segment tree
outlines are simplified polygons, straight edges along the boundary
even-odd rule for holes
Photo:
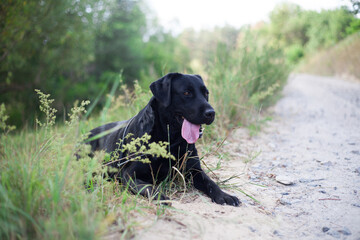
[[[141,70],[144,66],[144,45],[143,38],[147,30],[147,26],[146,17],[141,8],[142,3],[128,0],[117,0],[114,4],[112,8],[108,13],[110,17],[101,25],[96,34],[96,38],[95,59],[94,63],[96,76],[100,77],[104,73],[114,73],[116,74],[123,70],[123,76],[125,83],[130,84],[136,79],[139,79]]]
[[[54,93],[61,88],[65,87],[61,85],[64,81],[73,83],[84,79],[84,68],[93,58],[93,47],[94,13],[99,17],[100,7],[105,2],[95,3],[89,0],[36,1],[2,0],[0,6],[0,102],[6,102],[10,109],[10,120],[18,125],[28,119],[29,114],[33,113],[36,105],[34,89],[38,88],[50,93]],[[66,92],[66,88],[58,92]]]
[[[360,10],[360,1],[358,0],[349,0],[352,6],[352,9],[350,11],[355,15],[359,14]]]
[[[275,38],[278,44],[283,47],[295,44],[299,44],[303,45],[308,40],[306,34],[306,30],[309,24],[303,10],[298,5],[294,4],[287,3],[283,3],[275,7],[275,8],[270,14],[270,31],[271,35]]]

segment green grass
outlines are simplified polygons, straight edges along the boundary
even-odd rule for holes
[[[75,162],[75,143],[78,142],[76,129],[71,127],[59,129],[54,127],[50,132],[40,129],[31,133],[21,133],[17,136],[2,136],[0,188],[0,239],[93,239],[100,236],[106,231],[106,226],[102,224],[109,214],[119,217],[126,215],[130,208],[134,208],[136,201],[133,196],[127,196],[127,191],[122,191],[118,185],[108,181],[102,177],[101,158],[84,158]],[[90,175],[96,182],[96,187],[87,190],[84,183],[88,181]],[[92,177],[92,172],[98,172],[98,177]]]

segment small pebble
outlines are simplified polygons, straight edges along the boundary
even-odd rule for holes
[[[335,238],[340,238],[341,236],[339,232],[334,230],[330,230],[326,232],[327,234]]]
[[[275,178],[277,182],[278,182],[285,185],[293,185],[294,183],[294,181],[288,177],[286,176],[277,175],[279,176],[275,176],[277,177]]]
[[[360,155],[360,151],[356,151],[354,150],[350,152],[357,155]]]
[[[325,232],[329,231],[330,228],[326,227],[324,227],[323,226],[322,231]]]
[[[280,235],[279,231],[276,230],[272,233],[275,235],[280,236]]]
[[[287,200],[281,199],[280,198],[280,202],[279,200],[280,204],[285,205],[291,205],[291,202]]]
[[[291,204],[296,204],[302,202],[302,200],[298,199],[293,199],[291,202]]]
[[[322,163],[323,166],[332,166],[333,165],[331,161],[326,162]]]
[[[250,226],[247,228],[249,228],[251,232],[256,232],[256,229]]]
[[[352,206],[360,208],[360,204],[355,203],[350,205],[352,205]]]
[[[344,235],[347,235],[348,236],[352,234],[350,230],[348,228],[344,227],[343,229],[338,231],[340,233]]]
[[[321,187],[321,184],[309,184],[309,186],[316,187]]]

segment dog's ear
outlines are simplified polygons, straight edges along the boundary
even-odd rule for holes
[[[193,75],[195,76],[203,81],[202,77],[201,76],[196,74],[197,75]]]
[[[176,73],[170,73],[154,82],[150,85],[150,88],[154,96],[163,106],[167,107],[170,105],[171,101],[171,83],[174,78],[181,75],[182,74]]]
[[[200,75],[194,75],[195,77],[199,79],[204,83],[204,81]]]

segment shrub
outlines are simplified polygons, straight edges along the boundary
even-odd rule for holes
[[[229,47],[225,44],[219,43],[214,57],[208,67],[209,78],[208,83],[210,89],[211,99],[217,113],[214,126],[210,128],[213,136],[224,136],[225,131],[242,124],[247,124],[251,117],[251,113],[269,105],[274,101],[276,95],[285,83],[289,72],[289,67],[287,66],[283,52],[279,48],[271,46],[267,42],[257,38],[258,36],[251,32],[247,31],[240,32],[238,45],[234,48]]]
[[[297,44],[295,44],[290,46],[285,50],[286,58],[290,64],[295,64],[299,62],[304,56],[304,49],[301,45]]]

